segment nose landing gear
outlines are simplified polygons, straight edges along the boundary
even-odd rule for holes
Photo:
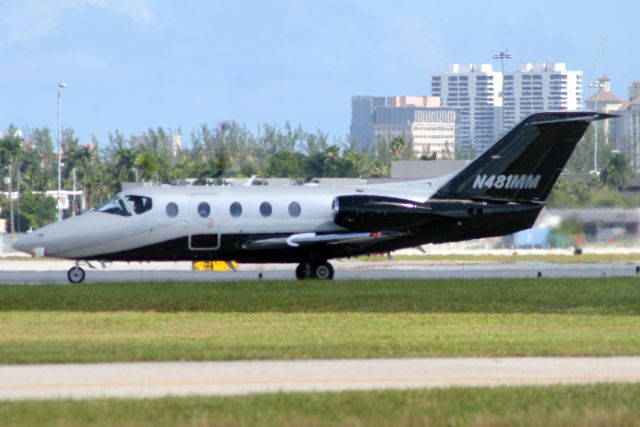
[[[67,275],[69,282],[72,283],[76,284],[77,283],[81,283],[85,278],[85,271],[77,265],[68,270]]]
[[[302,263],[298,265],[295,271],[296,277],[298,280],[311,279],[330,280],[334,278],[334,270],[331,264],[325,261],[326,262],[322,262]]]

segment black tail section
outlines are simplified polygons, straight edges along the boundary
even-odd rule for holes
[[[464,199],[498,201],[545,201],[578,142],[584,134],[591,121],[606,119],[616,116],[593,112],[550,112],[533,114],[524,120],[436,192],[432,198],[443,199]]]

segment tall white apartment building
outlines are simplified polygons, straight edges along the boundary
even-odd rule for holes
[[[582,99],[582,71],[567,71],[565,63],[550,63],[534,64],[528,63],[521,65],[519,70],[514,72],[505,72],[503,87],[504,115],[503,132],[506,132],[528,115],[542,111],[565,110],[576,110],[581,109]]]
[[[502,105],[502,72],[494,71],[491,64],[450,64],[446,73],[437,73],[432,75],[431,85],[432,95],[441,97],[443,107],[456,108],[458,112],[458,127],[456,137],[456,143],[459,153],[464,157],[471,157],[484,151],[494,143],[497,136],[501,118],[499,109]]]

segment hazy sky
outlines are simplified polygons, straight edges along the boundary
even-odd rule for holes
[[[0,0],[0,100],[0,128],[14,122],[20,128],[43,126],[56,127],[56,82],[69,82],[63,94],[63,125],[74,128],[84,143],[95,134],[104,145],[108,133],[118,128],[126,134],[141,133],[151,126],[181,127],[186,135],[197,125],[233,118],[255,131],[259,123],[283,124],[287,120],[311,130],[318,129],[340,136],[347,134],[350,118],[350,97],[355,94],[392,95],[430,94],[430,74],[443,71],[448,63],[493,62],[492,55],[508,47],[514,58],[504,67],[509,70],[524,62],[567,62],[570,69],[583,69],[585,83],[605,71],[613,80],[614,93],[626,98],[629,82],[640,79],[639,31],[640,2],[634,1],[447,1],[394,1],[350,0],[311,2],[288,0],[275,1],[71,0]],[[597,59],[602,45],[600,64]]]

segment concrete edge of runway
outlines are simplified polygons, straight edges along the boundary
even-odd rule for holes
[[[636,276],[637,264],[628,262],[567,264],[542,262],[492,263],[451,263],[442,264],[403,262],[336,261],[334,264],[336,280],[431,279],[469,279],[484,278],[509,279],[542,277],[547,278],[580,278],[631,277]],[[241,265],[238,271],[193,271],[179,263],[172,270],[173,263],[164,263],[147,265],[137,263],[122,269],[116,268],[98,269],[86,268],[86,279],[84,283],[96,283],[181,282],[254,281],[259,279],[268,280],[295,280],[294,264],[256,265]],[[5,266],[0,266],[0,284],[68,284],[65,268],[74,264],[67,262],[54,262],[52,266],[33,261],[10,270]]]
[[[151,398],[170,396],[218,396],[281,392],[332,392],[358,390],[379,390],[460,387],[539,386],[561,384],[623,383],[640,382],[640,357],[525,357],[521,358],[431,358],[320,360],[231,361],[223,362],[151,362],[82,364],[0,365],[0,400],[11,401],[41,399]]]

